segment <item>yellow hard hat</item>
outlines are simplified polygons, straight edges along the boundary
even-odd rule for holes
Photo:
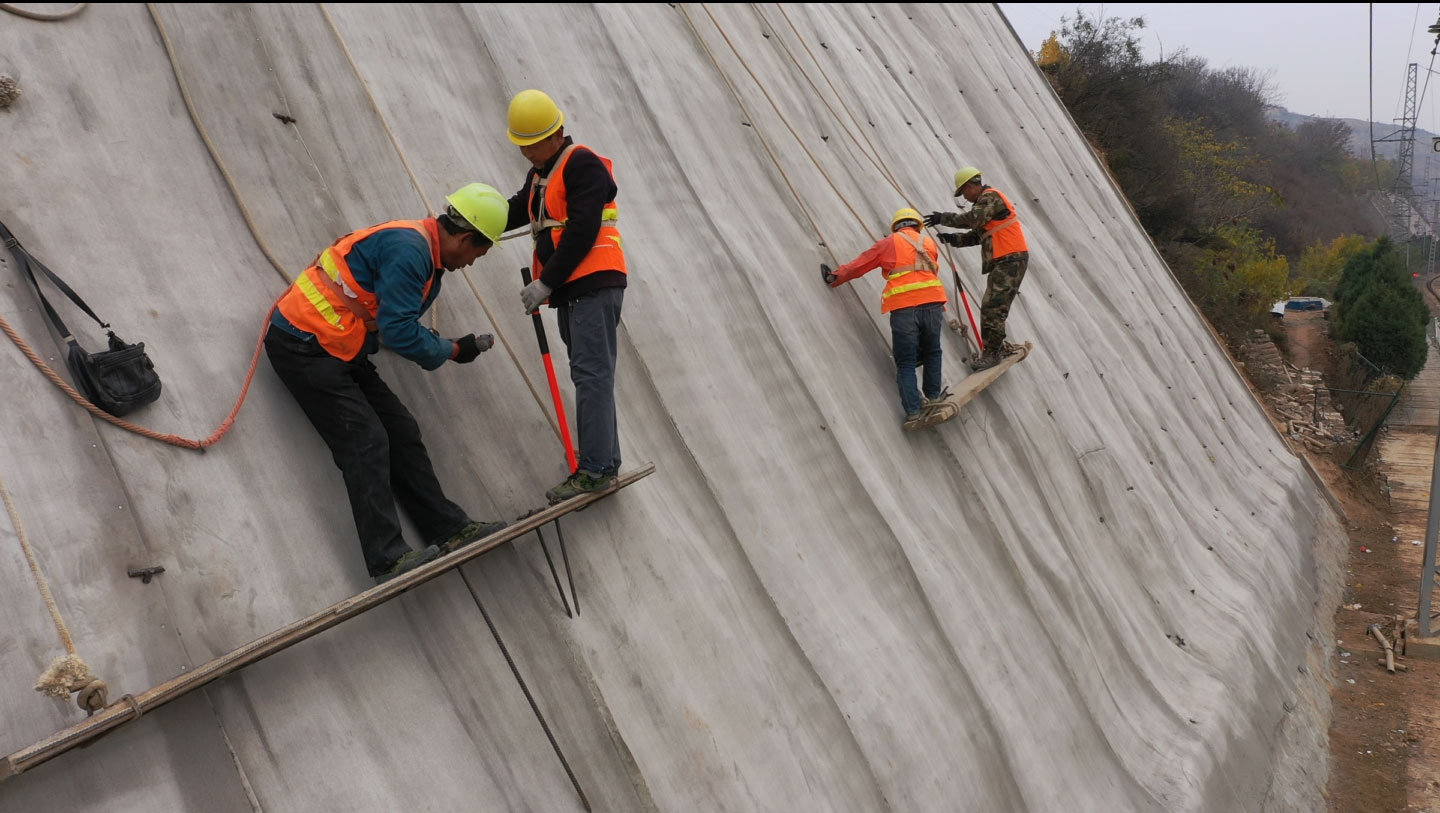
[[[958,194],[960,188],[981,175],[981,171],[977,168],[972,166],[968,166],[957,170],[954,176],[956,193]]]
[[[550,96],[540,90],[528,89],[516,94],[510,102],[508,116],[508,136],[513,143],[520,146],[527,146],[545,139],[561,128],[565,120],[563,113]]]
[[[905,221],[914,221],[917,226],[923,224],[923,216],[916,210],[908,207],[897,210],[892,217],[890,227],[892,232],[896,230],[897,225]]]
[[[453,211],[452,215],[457,214],[493,243],[498,242],[508,221],[509,200],[493,187],[482,183],[470,183],[446,198]]]

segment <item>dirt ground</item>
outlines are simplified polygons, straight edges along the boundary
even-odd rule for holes
[[[1335,459],[1303,449],[1344,506],[1350,539],[1345,596],[1336,616],[1337,651],[1332,689],[1331,764],[1327,795],[1330,811],[1337,813],[1397,811],[1440,811],[1440,663],[1416,658],[1401,660],[1411,671],[1390,674],[1376,661],[1384,656],[1380,644],[1366,633],[1370,623],[1389,624],[1397,613],[1413,614],[1418,600],[1418,558],[1409,539],[1398,539],[1388,494],[1382,489],[1384,479],[1362,477],[1346,472]],[[1333,371],[1334,355],[1324,314],[1293,312],[1286,315],[1282,353],[1294,366],[1322,371],[1328,377]]]

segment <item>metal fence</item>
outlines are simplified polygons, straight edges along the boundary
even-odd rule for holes
[[[1361,355],[1352,343],[1340,346],[1334,379],[1338,387],[1316,387],[1315,409],[1318,415],[1320,392],[1328,393],[1357,439],[1342,467],[1353,470],[1363,468],[1378,439],[1380,430],[1405,393],[1405,382],[1394,375],[1387,375],[1377,366]]]

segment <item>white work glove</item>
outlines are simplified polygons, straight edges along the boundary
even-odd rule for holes
[[[537,278],[525,286],[520,295],[522,302],[526,309],[527,314],[532,313],[547,299],[552,292],[551,288]]]

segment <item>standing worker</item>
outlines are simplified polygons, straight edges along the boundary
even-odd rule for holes
[[[955,173],[955,197],[962,197],[973,205],[967,213],[933,212],[925,217],[925,225],[972,230],[964,234],[942,233],[938,239],[952,246],[961,247],[980,245],[982,249],[982,272],[988,279],[981,307],[981,328],[984,351],[970,363],[973,370],[983,370],[997,365],[1003,357],[1008,313],[1028,266],[1027,244],[1015,209],[1005,194],[983,183],[978,168],[964,167]]]
[[[421,316],[438,296],[444,271],[465,268],[487,252],[502,232],[507,216],[506,198],[490,186],[474,183],[449,196],[446,214],[415,221],[392,221],[347,234],[323,251],[277,303],[264,342],[271,365],[323,439],[342,473],[368,571],[378,584],[505,527],[504,522],[475,522],[442,492],[415,419],[382,379],[370,359],[382,340],[391,350],[431,371],[448,361],[467,364],[493,344],[493,336],[470,334],[455,340],[442,338],[421,324]],[[404,542],[395,503],[397,497],[426,540],[426,547],[415,551]]]
[[[527,313],[533,313],[546,299],[557,312],[560,335],[568,350],[571,378],[575,388],[578,437],[578,470],[545,494],[552,504],[584,493],[604,490],[615,483],[621,462],[614,394],[618,327],[627,279],[626,264],[618,228],[617,190],[610,161],[564,135],[564,114],[547,94],[533,89],[520,92],[511,100],[508,113],[508,136],[532,165],[520,190],[511,197],[506,231],[529,224],[534,240],[531,281],[520,294]]]
[[[890,226],[892,231],[852,261],[833,271],[826,265],[821,265],[822,279],[833,288],[862,276],[875,268],[882,268],[887,284],[882,292],[881,313],[890,313],[893,349],[901,405],[905,414],[903,428],[916,429],[936,423],[955,413],[937,409],[943,404],[941,331],[946,294],[938,273],[938,248],[933,240],[921,234],[921,215],[915,209],[903,208],[893,214]],[[923,398],[916,384],[916,366],[924,366]]]

